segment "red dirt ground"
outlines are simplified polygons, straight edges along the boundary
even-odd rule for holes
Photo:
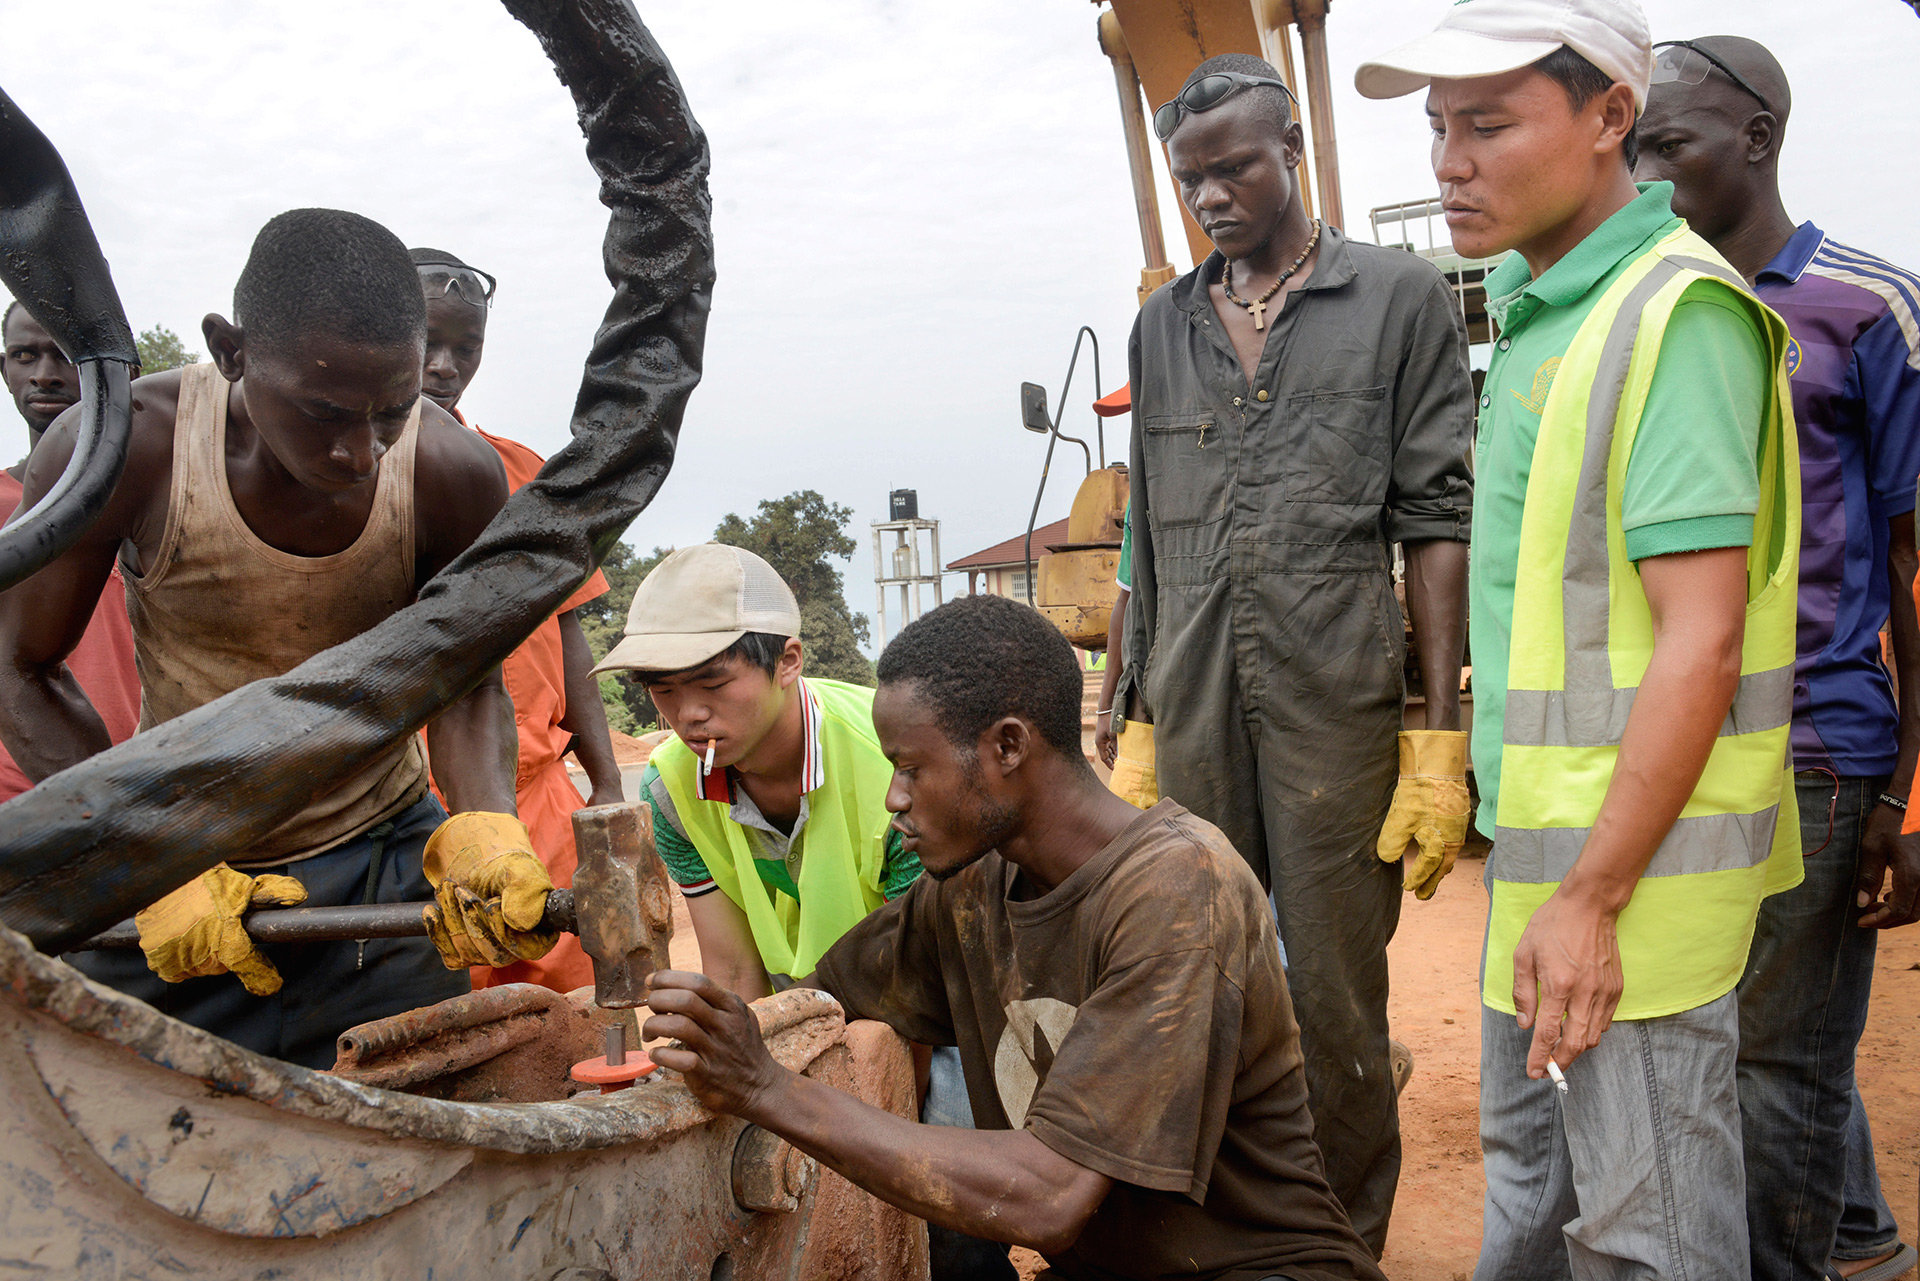
[[[1486,905],[1480,859],[1462,859],[1434,899],[1424,903],[1407,900],[1390,954],[1394,986],[1389,1012],[1394,1036],[1412,1048],[1416,1071],[1401,1099],[1404,1166],[1383,1268],[1392,1281],[1468,1281],[1479,1248],[1483,1188],[1477,1134],[1479,1029],[1478,968]],[[1913,1086],[1912,1065],[1920,1056],[1920,925],[1881,936],[1871,1020],[1861,1048],[1858,1074],[1875,1131],[1876,1153],[1884,1189],[1909,1243],[1920,1230],[1916,1185],[1920,1172],[1920,1093]],[[1017,1250],[1023,1279],[1037,1272],[1038,1257]]]
[[[1394,987],[1389,1012],[1394,1036],[1411,1047],[1416,1071],[1401,1100],[1404,1162],[1399,1194],[1383,1267],[1392,1281],[1468,1281],[1480,1246],[1482,1187],[1477,1131],[1479,1030],[1478,967],[1486,904],[1480,859],[1463,858],[1432,901],[1407,901],[1390,953]],[[1909,1243],[1920,1233],[1920,1090],[1914,1089],[1912,1065],[1920,1058],[1920,925],[1881,936],[1871,1019],[1861,1049],[1858,1072],[1873,1126],[1883,1187]],[[697,968],[698,954],[683,900],[676,896],[674,964]],[[1032,1278],[1040,1262],[1031,1252],[1015,1251],[1023,1278]]]
[[[1390,953],[1395,986],[1389,1009],[1394,1036],[1413,1049],[1416,1071],[1401,1100],[1405,1165],[1383,1268],[1396,1281],[1463,1281],[1471,1275],[1479,1244],[1482,1188],[1477,1137],[1479,1007],[1477,973],[1486,902],[1481,879],[1485,862],[1462,859],[1434,899],[1424,904],[1408,900]],[[1920,1094],[1914,1090],[1911,1065],[1920,1054],[1920,926],[1881,936],[1871,1020],[1861,1048],[1858,1076],[1875,1132],[1877,1160],[1887,1197],[1909,1242],[1920,1228],[1916,1213],[1916,1157],[1920,1152]]]

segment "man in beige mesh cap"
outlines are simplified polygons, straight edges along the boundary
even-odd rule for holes
[[[595,671],[623,670],[645,687],[675,737],[655,752],[640,786],[653,809],[657,849],[688,902],[706,973],[750,1001],[812,973],[819,956],[852,924],[911,885],[921,866],[888,829],[884,799],[892,770],[879,750],[871,718],[873,690],[804,676],[799,610],[791,590],[767,562],[740,548],[711,543],[675,551],[650,573],[634,595],[625,635]]]

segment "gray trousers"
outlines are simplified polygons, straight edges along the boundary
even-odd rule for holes
[[[1267,614],[1260,629],[1237,627],[1208,658],[1174,672],[1151,673],[1157,775],[1161,793],[1219,827],[1272,893],[1287,960],[1287,980],[1300,1029],[1311,1111],[1330,1186],[1375,1256],[1384,1248],[1401,1162],[1397,1100],[1389,1065],[1387,945],[1397,925],[1402,899],[1400,868],[1379,861],[1375,849],[1399,772],[1395,741],[1400,715],[1398,618],[1387,579],[1346,576],[1323,583],[1327,598],[1350,597],[1340,619],[1300,610]]]
[[[1530,1080],[1524,1070],[1533,1032],[1520,1030],[1514,1016],[1483,1007],[1480,1124],[1487,1187],[1482,1250],[1473,1281],[1749,1281],[1741,1124],[1735,1070],[1739,1033],[1738,997],[1731,993],[1705,1006],[1655,1019],[1618,1021],[1566,1071],[1569,1089],[1563,1097],[1549,1079]]]

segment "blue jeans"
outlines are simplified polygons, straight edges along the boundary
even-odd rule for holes
[[[1763,902],[1740,992],[1739,1094],[1746,1139],[1747,1202],[1754,1281],[1787,1281],[1823,1275],[1847,1201],[1858,1205],[1841,1257],[1869,1259],[1894,1248],[1898,1233],[1881,1199],[1866,1120],[1855,1089],[1854,1056],[1868,1013],[1877,931],[1859,928],[1853,897],[1865,821],[1887,783],[1886,777],[1833,778],[1822,772],[1801,772],[1796,781],[1805,856],[1803,884]]]
[[[1655,1019],[1618,1021],[1566,1071],[1570,1091],[1562,1096],[1550,1080],[1530,1080],[1524,1070],[1532,1033],[1519,1029],[1513,1016],[1483,1006],[1480,1125],[1487,1186],[1483,1241],[1474,1281],[1678,1281],[1747,1281],[1748,1251],[1735,1071],[1738,1031],[1737,997],[1731,993],[1703,1007]]]
[[[1848,1261],[1879,1258],[1895,1249],[1899,1242],[1899,1227],[1885,1199],[1877,1175],[1871,1131],[1857,1088],[1853,1093],[1847,1136],[1847,1157],[1843,1208],[1831,1257]]]
[[[337,1036],[358,1024],[435,1004],[471,990],[467,970],[448,970],[427,938],[265,945],[260,949],[284,977],[284,986],[272,996],[254,997],[230,973],[167,984],[149,971],[139,950],[74,953],[65,958],[93,979],[142,1000],[169,1015],[262,1054],[319,1070],[334,1066]],[[448,814],[430,793],[416,803],[337,847],[296,863],[256,870],[292,876],[308,889],[307,906],[425,902],[434,896],[421,868],[424,844]]]

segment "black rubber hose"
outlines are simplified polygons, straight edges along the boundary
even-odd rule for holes
[[[0,531],[0,591],[23,581],[70,547],[98,517],[110,499],[125,464],[130,436],[131,414],[130,367],[119,360],[103,359],[81,362],[78,367],[81,396],[81,420],[69,466],[44,497],[28,512],[20,513]]]
[[[5,93],[0,95],[0,260],[0,279],[79,368],[82,419],[74,454],[66,472],[41,502],[0,531],[0,591],[20,582],[72,545],[106,506],[125,463],[131,424],[130,375],[138,353],[107,265],[66,166],[53,144]]]
[[[713,277],[707,143],[664,56],[627,0],[506,0],[507,8],[536,34],[573,97],[610,216],[603,257],[615,294],[588,357],[572,420],[573,440],[512,498],[472,546],[424,588],[416,602],[353,640],[322,653],[283,676],[249,685],[58,774],[0,808],[0,919],[47,951],[60,951],[119,921],[222,859],[242,858],[257,840],[470,690],[573,592],[651,499],[669,471],[686,402],[698,380]]]

